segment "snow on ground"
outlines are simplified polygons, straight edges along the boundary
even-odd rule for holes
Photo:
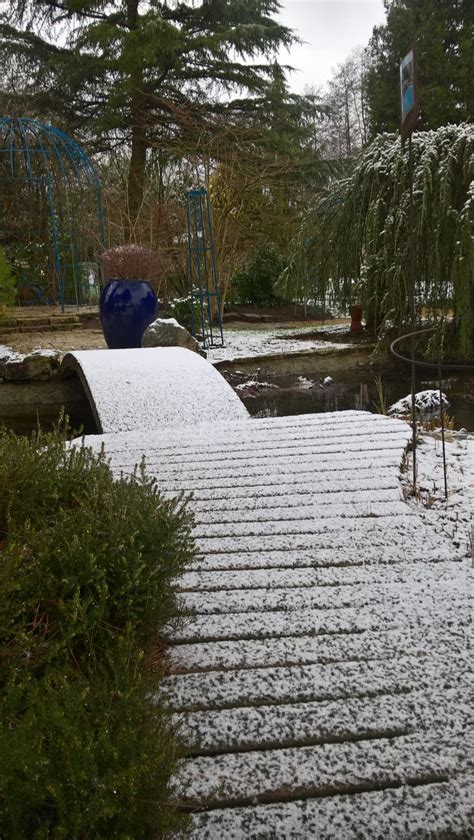
[[[331,334],[338,334],[342,335],[347,333],[350,325],[350,321],[344,323],[334,324],[324,324],[316,327],[315,330],[319,332]]]
[[[25,355],[15,351],[9,346],[4,345],[0,345],[0,362],[13,361],[23,361]]]
[[[416,507],[422,519],[438,533],[443,533],[451,538],[455,549],[460,547],[467,555],[473,551],[474,505],[474,435],[466,435],[447,431],[446,452],[448,499],[445,498],[442,444],[439,433],[423,433],[421,442],[417,447],[417,496],[410,495],[412,475],[412,462],[410,457],[403,483],[408,502],[412,507]]]
[[[259,329],[237,329],[226,326],[224,334],[225,348],[211,348],[207,351],[209,362],[231,361],[243,358],[261,356],[298,353],[306,351],[328,350],[335,351],[350,347],[351,345],[304,338],[305,334],[309,334],[315,331],[315,326],[307,327]],[[298,335],[297,339],[288,340],[288,336]]]

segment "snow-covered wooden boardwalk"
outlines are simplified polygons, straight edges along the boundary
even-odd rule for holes
[[[116,469],[131,470],[144,451],[149,468],[166,494],[191,491],[199,558],[177,584],[190,619],[169,633],[171,672],[165,687],[188,754],[176,778],[176,796],[181,806],[191,811],[191,838],[308,838],[346,840],[373,838],[474,838],[472,725],[471,562],[402,500],[398,472],[410,430],[399,421],[360,412],[239,421],[214,429],[202,427],[100,437]]]

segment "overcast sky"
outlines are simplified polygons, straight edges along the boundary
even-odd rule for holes
[[[299,72],[293,73],[290,77],[290,88],[296,92],[302,92],[305,85],[324,86],[331,76],[331,69],[344,60],[354,47],[367,44],[374,26],[383,23],[385,19],[383,0],[280,0],[282,7],[280,17],[283,23],[293,29],[305,43],[300,46],[294,46],[289,54],[286,50],[281,52],[279,56],[280,62],[297,68]]]

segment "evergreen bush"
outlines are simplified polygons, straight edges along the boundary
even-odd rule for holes
[[[202,320],[200,303],[199,303],[197,290],[195,290],[194,305],[190,295],[182,298],[175,298],[171,303],[170,307],[172,316],[178,321],[178,323],[192,334],[194,326],[194,334],[200,334],[202,330]],[[194,309],[194,322],[193,319],[193,307]]]
[[[0,245],[0,318],[2,314],[3,308],[7,306],[13,306],[15,302],[16,292],[16,281],[12,267],[6,258],[4,250]]]
[[[231,296],[233,304],[252,304],[258,306],[272,306],[281,302],[279,295],[275,290],[275,286],[286,265],[284,258],[273,246],[269,245],[262,248],[257,251],[245,269],[239,272],[234,276],[231,286],[232,291]]]
[[[1,695],[0,836],[12,838],[151,838],[179,827],[181,819],[170,805],[170,778],[176,759],[173,734],[167,714],[151,702],[163,671],[162,658],[154,656],[162,626],[178,615],[172,582],[192,557],[191,524],[183,499],[166,501],[140,466],[131,477],[114,478],[104,456],[81,446],[66,446],[64,433],[57,431],[49,435],[36,434],[31,440],[0,432],[0,665]]]

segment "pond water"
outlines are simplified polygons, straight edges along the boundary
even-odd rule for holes
[[[304,377],[296,374],[282,375],[253,374],[249,372],[223,371],[226,378],[239,395],[252,416],[276,416],[358,409],[380,413],[380,392],[375,381],[379,377],[386,408],[409,393],[412,385],[408,365],[406,370],[393,369],[365,370],[354,369],[333,375],[333,381],[325,384],[320,373],[305,373]],[[450,403],[447,413],[453,420],[453,428],[458,429],[463,428],[474,432],[474,374],[456,373],[443,380],[443,390]],[[438,380],[417,374],[417,391],[438,389]]]
[[[221,371],[243,401],[252,416],[277,416],[357,409],[380,412],[380,397],[376,383],[376,377],[380,378],[386,407],[409,394],[411,385],[409,368],[402,370],[394,368],[352,368],[332,374],[332,382],[325,384],[321,372],[300,374],[271,375],[249,370],[239,372],[236,364]],[[36,402],[34,393],[13,415],[9,412],[2,418],[2,408],[0,404],[0,423],[20,434],[30,434],[40,423],[43,430],[49,430],[57,422],[62,403],[74,429],[81,429],[85,434],[96,433],[96,428],[88,403],[80,388],[77,394],[70,394],[68,399],[62,398],[59,393],[48,402]],[[455,374],[443,380],[443,390],[450,403],[447,413],[453,420],[454,429],[464,428],[474,433],[474,374]],[[417,391],[439,388],[437,381],[429,378],[417,376]]]

